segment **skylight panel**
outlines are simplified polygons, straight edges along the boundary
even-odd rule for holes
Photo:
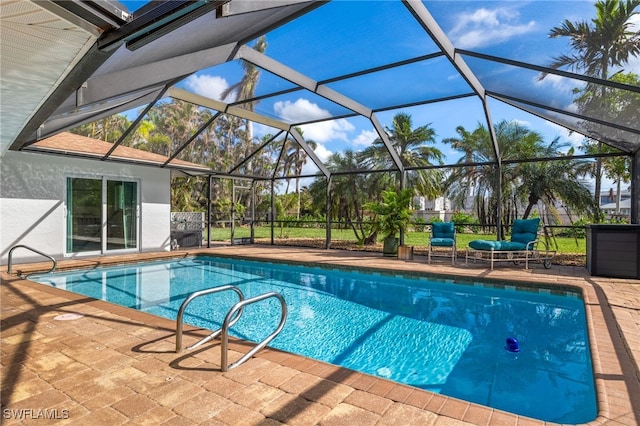
[[[410,64],[331,83],[327,86],[375,110],[391,108],[403,105],[407,105],[472,93],[467,83],[445,57],[437,58]]]
[[[279,120],[285,123],[296,125],[313,122],[327,120],[336,117],[340,117],[353,115],[353,112],[314,93],[304,90],[300,90],[294,92],[262,99],[254,107],[254,111],[259,114]]]
[[[423,55],[434,53],[439,50],[425,32],[417,23],[401,2],[381,1],[336,1],[327,4],[267,34],[266,39],[268,45],[265,54],[292,68],[317,80],[322,80]]]
[[[628,126],[613,120],[609,122],[596,117],[594,122],[594,117],[581,117],[574,113],[568,112],[568,113],[550,108],[546,108],[512,100],[507,101],[514,106],[522,109],[544,119],[591,138],[598,140],[629,153],[637,151],[640,147],[638,131],[634,129],[630,130]]]
[[[457,2],[424,2],[426,7],[441,27],[456,49],[468,50],[544,66],[551,62],[551,58],[571,51],[567,40],[548,38],[549,31],[566,19],[573,21],[589,21],[595,16],[595,9],[591,1],[560,1],[550,0],[543,3],[526,1],[476,2],[461,1]]]

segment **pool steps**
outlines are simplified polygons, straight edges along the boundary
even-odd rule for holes
[[[194,344],[188,347],[187,350],[194,349],[215,338],[221,335],[221,371],[225,372],[240,365],[249,359],[270,342],[281,332],[285,324],[287,315],[287,306],[284,298],[279,292],[268,292],[245,300],[243,292],[237,287],[232,285],[224,285],[203,290],[192,293],[185,299],[181,305],[176,318],[176,353],[182,352],[182,340],[184,324],[183,317],[186,309],[190,302],[199,297],[209,294],[230,290],[236,292],[240,300],[230,308],[226,315],[221,328],[214,331],[210,334]],[[279,324],[274,331],[239,359],[235,362],[229,365],[228,360],[228,331],[240,318],[245,306],[265,300],[271,298],[275,298],[279,300],[281,307],[281,316]]]

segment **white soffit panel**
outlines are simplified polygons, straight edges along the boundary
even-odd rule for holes
[[[85,22],[72,23],[61,16],[66,15],[62,9],[59,15],[40,6],[42,5],[54,11],[59,7],[47,1],[34,2],[26,0],[1,0],[0,5],[0,129],[0,153],[4,153],[27,122],[57,86],[96,41],[100,31]]]

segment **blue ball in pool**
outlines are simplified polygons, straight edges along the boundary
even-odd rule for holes
[[[506,339],[506,344],[505,349],[506,351],[515,353],[520,352],[520,347],[519,343],[517,339],[513,337],[510,337]]]

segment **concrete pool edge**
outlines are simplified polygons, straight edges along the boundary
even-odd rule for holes
[[[630,398],[640,395],[638,391],[639,385],[628,378],[622,381],[630,389],[621,389],[621,380],[633,365],[633,350],[627,360],[619,359],[625,352],[625,343],[616,338],[622,333],[619,326],[612,326],[612,322],[617,325],[615,316],[608,307],[606,295],[597,282],[590,277],[561,277],[547,274],[546,278],[535,276],[535,272],[523,273],[515,267],[515,277],[506,278],[499,273],[491,273],[483,268],[474,268],[464,268],[454,271],[468,278],[495,279],[517,283],[526,280],[552,285],[570,286],[582,289],[585,303],[598,403],[598,418],[591,423],[602,424],[617,418],[617,424],[635,424],[640,417]],[[219,248],[208,250],[195,250],[191,252],[145,253],[134,256],[117,256],[75,260],[76,263],[89,267],[100,265],[124,263],[131,261],[176,258],[198,254],[211,255],[229,255],[246,259],[267,260],[280,254],[280,259],[289,259],[295,254],[305,253],[308,258],[307,263],[316,264],[334,264],[339,267],[346,261],[335,261],[337,255],[343,255],[349,265],[356,261],[359,268],[367,268],[365,260],[371,262],[370,268],[388,268],[402,272],[410,269],[417,273],[432,274],[453,274],[449,269],[417,262],[406,262],[395,260],[388,261],[377,256],[363,256],[359,253],[291,248],[277,249],[262,246],[258,251],[245,255],[246,247]],[[422,408],[437,414],[464,421],[465,413],[459,414],[460,407],[454,408],[453,398],[437,398],[431,393],[430,402]],[[16,267],[22,274],[38,269],[38,264]],[[306,364],[311,361],[295,355],[290,356],[303,359],[292,359],[288,362]],[[359,378],[354,383],[385,380],[373,377],[369,378]],[[75,261],[62,261],[61,270]],[[360,385],[358,390],[366,391],[372,386]],[[108,304],[103,308],[110,313],[114,305]],[[257,354],[259,359],[271,351]],[[96,301],[89,306],[99,306],[94,303],[108,303]],[[487,408],[490,413],[498,411]],[[376,385],[382,388],[390,385]],[[520,423],[526,418],[520,416]],[[638,378],[636,365],[635,379]],[[478,407],[474,407],[472,411],[476,412]],[[473,271],[470,275],[463,272]],[[624,423],[625,417],[630,423]],[[478,424],[483,424],[480,419]]]

